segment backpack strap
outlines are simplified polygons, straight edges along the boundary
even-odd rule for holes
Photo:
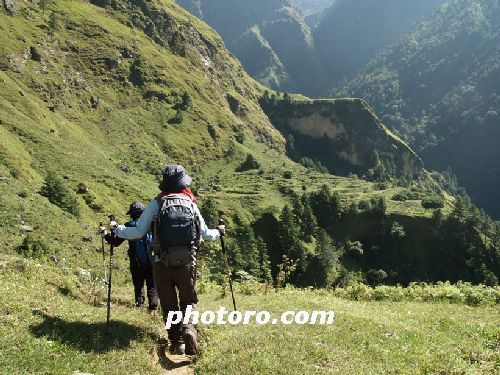
[[[154,255],[154,260],[155,262],[159,262],[159,256],[161,249],[160,242],[158,234],[159,218],[159,213],[162,207],[162,197],[159,196],[154,199],[157,201],[158,205],[158,209],[157,213],[153,216],[152,227],[152,236],[153,234],[152,243],[152,247]]]

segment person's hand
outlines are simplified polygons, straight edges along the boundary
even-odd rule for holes
[[[101,235],[104,236],[108,233],[107,232],[106,228],[102,222],[100,222],[98,230]]]
[[[114,231],[118,225],[116,221],[112,220],[113,221],[110,221],[109,225],[109,229],[110,231]]]
[[[223,235],[224,233],[225,235],[225,225],[219,225],[217,229],[219,230],[219,233]]]

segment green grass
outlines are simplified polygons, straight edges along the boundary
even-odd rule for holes
[[[347,374],[438,374],[490,374],[498,372],[500,364],[499,343],[500,305],[468,306],[461,303],[424,302],[354,301],[337,298],[327,291],[285,289],[277,291],[255,287],[251,288],[238,284],[236,298],[239,310],[268,310],[276,316],[285,310],[331,310],[335,312],[335,320],[332,326],[294,325],[249,325],[201,326],[202,355],[194,366],[195,373],[204,374],[221,373],[234,374],[274,373],[281,374],[326,373]],[[145,311],[132,307],[132,285],[120,282],[113,287],[112,334],[105,330],[105,294],[101,284],[78,278],[74,268],[57,266],[18,257],[1,255],[0,260],[0,292],[2,296],[0,307],[0,374],[67,374],[78,370],[95,374],[122,373],[161,373],[162,369],[155,356],[159,338],[163,336],[160,321],[153,321]],[[200,283],[200,310],[218,310],[221,305],[230,310],[231,303],[229,295],[223,297],[220,288]],[[115,271],[119,279],[129,278],[126,266]],[[93,276],[102,276],[102,268],[93,270]]]
[[[438,303],[398,302],[356,302],[343,300],[320,293],[299,291],[285,291],[267,296],[238,296],[239,309],[268,309],[276,314],[286,310],[333,310],[336,318],[332,326],[293,325],[289,326],[222,326],[205,329],[210,340],[196,368],[200,373],[300,373],[378,374],[389,373],[407,374],[424,373],[492,373],[499,368],[498,338],[499,308],[476,308]],[[222,302],[205,300],[204,308],[214,308]]]

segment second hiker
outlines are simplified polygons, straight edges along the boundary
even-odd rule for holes
[[[152,243],[152,233],[148,230],[145,235],[137,239],[133,239],[129,240],[128,254],[130,262],[130,270],[134,287],[135,300],[136,306],[143,307],[145,301],[144,286],[146,282],[146,291],[148,299],[148,304],[149,310],[154,317],[156,313],[158,302],[158,296],[154,285],[153,268],[151,257]],[[131,220],[125,224],[125,227],[135,227],[137,222],[145,208],[141,202],[134,201],[130,206],[126,214],[130,215]],[[122,238],[114,237],[114,246],[119,246],[126,240]],[[105,239],[109,244],[111,240],[111,234],[106,234]]]

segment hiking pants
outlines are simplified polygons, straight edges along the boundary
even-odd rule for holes
[[[180,311],[184,314],[187,306],[192,305],[192,311],[196,311],[196,307],[198,300],[195,288],[195,282],[196,278],[195,271],[195,266],[191,265],[170,267],[165,266],[162,262],[157,262],[154,266],[154,276],[159,297],[163,312],[163,320],[166,321],[169,311]],[[179,341],[186,332],[196,330],[196,327],[191,323],[185,325],[181,323],[172,326],[168,331],[168,337],[171,342]]]
[[[158,303],[158,297],[156,289],[155,289],[153,273],[153,267],[149,265],[144,265],[139,263],[136,259],[132,258],[130,261],[130,270],[134,287],[135,299],[136,306],[141,307],[144,305],[145,299],[144,287],[144,283],[146,283],[147,297],[150,310],[156,310]]]

